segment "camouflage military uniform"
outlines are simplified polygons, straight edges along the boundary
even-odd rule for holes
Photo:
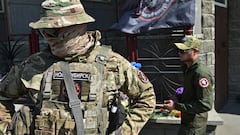
[[[102,131],[107,127],[102,123],[108,123],[108,112],[112,109],[109,106],[113,101],[114,96],[121,92],[129,98],[128,110],[124,112],[126,114],[121,125],[111,134],[128,135],[137,135],[149,118],[155,107],[155,95],[152,85],[147,78],[141,71],[134,67],[124,58],[107,47],[101,46],[99,41],[101,33],[97,32],[88,32],[82,36],[80,41],[77,39],[70,43],[66,50],[59,50],[55,48],[55,44],[50,45],[50,49],[34,54],[21,64],[13,67],[7,75],[2,78],[0,85],[0,89],[1,113],[7,114],[13,110],[10,106],[13,100],[23,95],[28,95],[29,101],[33,101],[33,105],[30,109],[24,106],[21,110],[22,113],[13,116],[13,120],[22,122],[15,125],[9,126],[9,115],[1,119],[0,127],[0,131],[6,134],[7,129],[14,129],[15,134],[50,134],[48,135],[76,134],[76,125],[67,102],[69,101],[66,91],[66,87],[63,81],[62,69],[60,64],[63,60],[68,63],[77,93],[81,101],[81,108],[84,113],[84,130],[86,135],[90,135],[106,134]],[[46,10],[46,14],[38,22],[30,23],[31,28],[40,29],[68,28],[70,25],[70,32],[76,30],[75,26],[95,21],[93,18],[86,14],[81,4],[78,0],[46,0],[41,4]],[[53,39],[47,38],[48,43],[51,44]],[[63,39],[58,39],[67,44],[69,43]],[[59,47],[66,45],[57,42]],[[87,39],[86,45],[81,43]],[[21,128],[24,124],[26,128]]]

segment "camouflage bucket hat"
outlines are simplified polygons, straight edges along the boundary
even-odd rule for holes
[[[177,48],[182,50],[195,49],[199,50],[200,48],[200,44],[201,44],[199,39],[193,36],[186,36],[182,39],[183,43],[174,43],[177,47]]]
[[[41,18],[36,22],[32,22],[28,25],[34,29],[49,28],[59,28],[73,25],[86,23],[93,22],[96,20],[94,19],[86,13],[83,6],[79,0],[45,0],[41,5],[45,11],[45,12]]]

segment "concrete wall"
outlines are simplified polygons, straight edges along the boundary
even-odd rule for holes
[[[231,101],[235,100],[235,96],[240,94],[240,82],[239,84],[240,78],[240,36],[240,17],[239,19],[240,14],[239,10],[240,6],[240,0],[231,0],[233,1],[229,1],[228,5],[229,15],[229,54],[228,58],[229,64],[228,63],[229,69],[228,74],[229,82],[228,80],[229,96],[229,100]]]

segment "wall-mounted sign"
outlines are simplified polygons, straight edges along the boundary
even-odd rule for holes
[[[0,13],[4,13],[4,0],[0,0]]]

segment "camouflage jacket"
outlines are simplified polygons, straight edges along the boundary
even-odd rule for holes
[[[141,71],[134,67],[124,58],[120,55],[111,51],[109,53],[109,57],[104,67],[105,73],[105,77],[106,86],[108,86],[108,89],[117,89],[125,94],[133,101],[129,108],[127,115],[121,127],[121,134],[126,135],[137,135],[148,120],[153,111],[155,107],[155,96],[152,84],[150,83],[148,79]],[[26,61],[19,65],[14,66],[7,75],[2,78],[0,85],[0,96],[1,103],[7,100],[15,99],[25,94],[30,93],[34,98],[34,94],[39,92],[41,88],[44,72],[50,68],[53,64],[63,60],[52,56],[48,49],[46,50],[35,54],[29,57]],[[88,54],[84,56],[79,57],[76,61],[80,63],[92,62],[95,58],[91,58],[91,53],[94,53],[94,50]],[[69,61],[70,64],[73,61]],[[100,45],[96,47],[101,47]],[[37,102],[37,100],[34,101]]]

